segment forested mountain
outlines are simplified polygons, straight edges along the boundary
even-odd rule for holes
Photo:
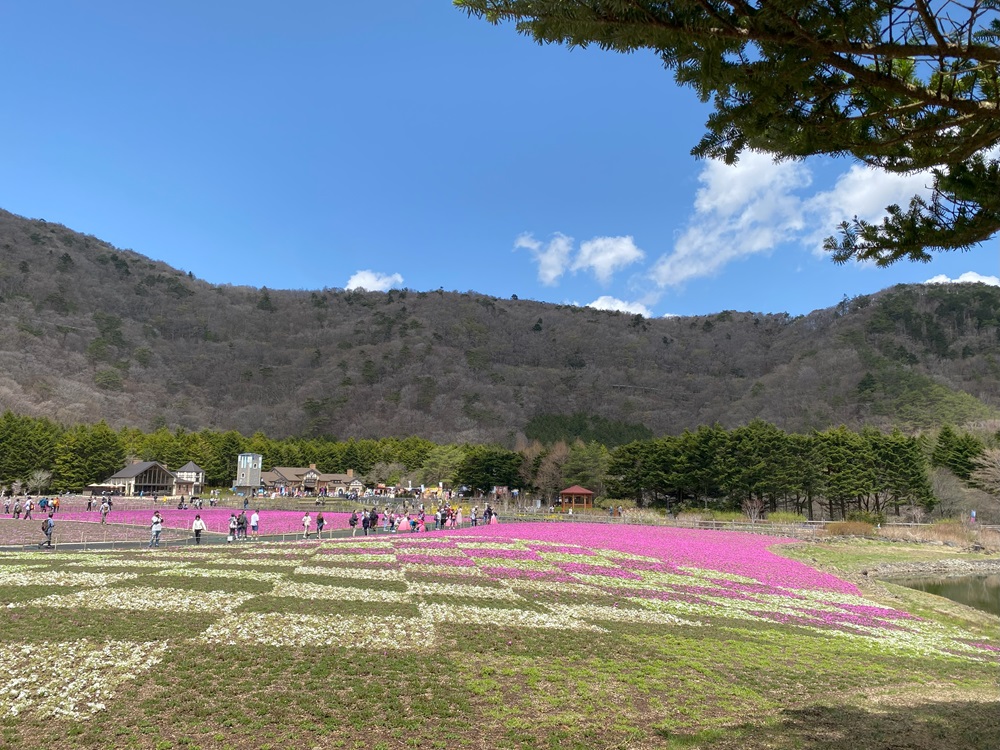
[[[728,311],[709,316],[661,319],[465,292],[284,291],[210,284],[169,266],[55,224],[0,212],[0,408],[70,424],[106,421],[113,427],[237,430],[245,434],[369,437],[417,435],[440,442],[498,442],[510,445],[520,434],[558,435],[560,430],[606,428],[625,437],[672,434],[706,423],[734,427],[758,417],[791,432],[836,425],[916,428],[1000,418],[1000,289],[979,285],[900,286],[799,317]]]

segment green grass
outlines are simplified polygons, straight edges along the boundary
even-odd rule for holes
[[[795,625],[733,619],[722,611],[697,618],[701,625],[600,622],[601,632],[500,625],[511,608],[537,614],[550,605],[640,607],[614,593],[516,589],[522,599],[491,599],[452,594],[389,602],[284,597],[273,573],[295,582],[390,593],[407,591],[406,582],[295,574],[292,567],[254,563],[223,550],[206,563],[192,559],[189,566],[214,572],[234,570],[234,577],[162,575],[149,568],[135,567],[136,576],[104,588],[154,587],[175,595],[220,596],[218,612],[101,610],[31,606],[31,599],[81,590],[82,586],[0,585],[1,604],[5,632],[50,648],[66,643],[130,641],[167,644],[161,661],[116,690],[106,709],[90,718],[47,718],[34,710],[0,720],[0,750],[139,748],[145,750],[272,748],[276,750],[438,748],[682,750],[772,750],[995,749],[1000,730],[997,662],[893,651],[874,639],[846,637]],[[292,631],[273,633],[282,645],[245,643],[231,621],[245,614],[313,615],[311,622],[335,622],[342,617],[419,619],[421,602],[476,608],[499,618],[471,624],[435,623],[432,638],[404,634],[394,646],[364,644],[368,633],[301,646]],[[781,547],[777,551],[821,568],[855,574],[879,561],[935,560],[953,554],[943,549],[869,541],[835,541]],[[863,589],[874,605],[900,608],[984,638],[1000,639],[1000,620],[908,589],[874,583]],[[407,580],[496,587],[496,581],[408,572]],[[129,571],[129,560],[150,562],[150,556],[117,555],[111,566],[72,567],[73,572]],[[227,592],[239,595],[239,605],[226,605]],[[265,580],[252,578],[253,570],[270,574]],[[52,570],[69,570],[54,557]],[[317,554],[302,561],[313,568]],[[57,666],[72,671],[72,659]]]

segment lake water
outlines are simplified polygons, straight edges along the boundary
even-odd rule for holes
[[[945,577],[897,579],[892,582],[922,591],[951,599],[968,606],[1000,616],[1000,574],[959,577]]]

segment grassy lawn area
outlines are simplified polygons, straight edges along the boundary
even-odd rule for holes
[[[857,540],[802,544],[738,533],[657,528],[515,524],[464,531],[288,545],[271,544],[126,553],[29,553],[0,556],[0,603],[8,643],[0,652],[0,748],[245,748],[390,750],[396,748],[647,748],[880,750],[886,748],[994,750],[1000,731],[1000,620],[908,589],[862,580],[857,572],[885,560],[919,560],[930,551],[919,546]]]

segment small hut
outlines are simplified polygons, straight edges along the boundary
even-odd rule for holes
[[[580,486],[576,485],[563,490],[559,493],[560,503],[560,512],[567,513],[571,510],[575,513],[582,510],[592,510],[594,493]]]

